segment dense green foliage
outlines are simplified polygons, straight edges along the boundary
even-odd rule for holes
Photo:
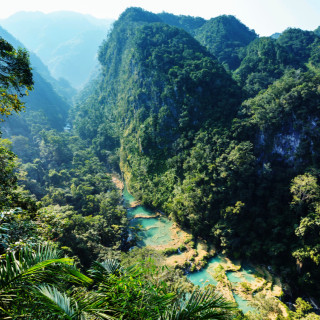
[[[290,190],[295,177],[310,173],[316,180],[320,153],[318,129],[319,110],[318,39],[316,34],[288,28],[278,39],[266,38],[255,39],[256,35],[245,27],[239,29],[238,44],[230,44],[230,48],[237,46],[236,54],[240,64],[232,76],[245,89],[242,97],[239,88],[208,52],[187,33],[159,22],[159,16],[172,25],[182,25],[183,17],[175,18],[167,14],[155,15],[132,7],[126,11],[115,24],[112,31],[100,50],[99,59],[104,70],[84,102],[78,106],[74,116],[75,128],[84,139],[93,140],[92,146],[101,160],[110,164],[120,157],[120,165],[131,192],[145,204],[161,209],[182,226],[214,243],[230,255],[258,260],[269,264],[295,287],[320,296],[316,285],[319,272],[317,260],[318,241],[305,229],[300,232],[300,223],[317,223],[316,213],[298,211],[292,203],[293,195]],[[220,33],[229,35],[228,30],[240,21],[225,16],[209,23],[231,24]],[[207,25],[196,26],[196,21],[189,18],[190,28],[199,31]],[[303,267],[296,272],[296,261]],[[309,211],[317,207],[314,203],[309,205]],[[247,95],[254,98],[243,101]],[[209,40],[211,46],[215,45],[214,40]],[[224,48],[216,48],[221,54]]]
[[[64,256],[55,248],[69,249],[64,244],[71,246],[72,253],[77,254],[84,265],[90,265],[97,256],[103,254],[101,247],[110,246],[122,238],[126,212],[118,206],[120,196],[98,160],[77,137],[51,130],[44,131],[42,126],[42,131],[33,130],[31,134],[35,143],[30,145],[29,155],[24,154],[22,144],[28,143],[28,138],[20,136],[20,152],[25,159],[39,157],[31,163],[26,162],[23,166],[29,172],[18,172],[30,190],[30,183],[34,185],[34,195],[43,199],[37,206],[52,205],[36,211],[34,200],[22,189],[17,192],[18,173],[14,171],[17,167],[15,155],[8,149],[10,142],[1,138],[0,155],[0,211],[0,317],[8,319],[167,319],[209,319],[230,319],[234,306],[216,294],[211,289],[194,291],[189,298],[183,298],[185,292],[171,279],[179,272],[155,265],[152,260],[146,259],[124,269],[116,260],[106,260],[102,263],[94,262],[92,268],[86,271],[89,277],[76,270],[73,259]],[[8,76],[15,75],[14,69],[7,71]],[[138,256],[134,251],[135,263]],[[29,75],[29,66],[27,62],[26,67]],[[5,80],[2,88],[6,89]]]
[[[16,51],[12,45],[2,38],[0,36],[0,116],[6,116],[10,115],[14,112],[19,112],[25,106],[20,100],[20,98],[28,94],[28,90],[32,89],[33,82],[32,75],[29,65],[29,59],[26,50],[20,49]]]
[[[28,243],[34,241],[29,239],[44,239],[58,242],[68,254],[76,255],[83,265],[88,266],[109,248],[119,248],[126,233],[127,221],[125,211],[120,204],[121,198],[105,168],[99,160],[80,138],[68,132],[61,132],[53,129],[62,130],[66,124],[68,107],[64,100],[55,93],[50,84],[43,79],[38,72],[34,72],[35,92],[28,97],[27,104],[29,108],[25,114],[10,117],[3,124],[1,129],[11,138],[11,143],[1,138],[1,173],[0,208],[6,211],[0,221],[7,225],[7,236],[11,243],[19,242]],[[18,154],[23,163],[19,165],[16,157],[9,149]],[[27,192],[23,188],[28,189],[32,196]]]
[[[15,114],[9,117],[3,125],[1,131],[8,137],[19,135],[23,135],[31,138],[34,125],[45,128],[50,127],[59,130],[63,130],[70,106],[67,101],[71,101],[72,96],[74,93],[74,89],[70,88],[70,85],[64,83],[63,85],[58,81],[52,78],[48,70],[34,53],[30,53],[30,62],[32,69],[33,79],[35,83],[32,91],[19,100],[26,104],[29,107],[24,109],[25,113],[23,115]],[[7,41],[17,50],[24,47],[22,43],[17,40],[10,34],[0,27],[0,36],[4,38]],[[24,91],[22,87],[20,91]]]
[[[149,13],[138,8],[130,8],[123,13],[100,48],[98,57],[103,71],[79,96],[70,114],[71,129],[61,130],[65,125],[66,110],[59,102],[52,110],[44,99],[42,107],[24,115],[23,120],[15,131],[3,127],[11,137],[13,150],[23,160],[19,167],[6,139],[1,139],[0,164],[1,252],[11,261],[14,254],[23,254],[26,247],[35,249],[39,241],[50,241],[74,258],[86,271],[91,283],[82,286],[63,280],[60,287],[50,282],[38,283],[34,293],[39,312],[32,315],[35,319],[45,318],[42,307],[48,305],[54,309],[58,318],[65,319],[68,308],[70,319],[84,316],[81,312],[93,311],[91,302],[110,316],[127,319],[215,319],[219,301],[210,290],[205,293],[194,293],[186,303],[176,304],[188,289],[179,271],[165,270],[145,259],[148,253],[142,249],[121,257],[123,268],[116,262],[93,263],[97,259],[101,261],[108,257],[120,257],[119,250],[127,250],[128,223],[125,210],[121,205],[121,196],[111,181],[111,172],[122,173],[129,189],[142,203],[165,212],[182,227],[213,244],[229,256],[266,264],[289,284],[294,297],[305,295],[320,299],[320,240],[319,236],[320,202],[320,39],[316,33],[290,28],[277,37],[261,38],[233,17],[223,16],[208,21],[191,17]],[[263,320],[272,312],[281,313],[273,299],[258,294],[253,301]],[[288,311],[288,319],[310,319],[315,316],[307,302],[297,299],[294,311]],[[20,300],[19,310],[30,310],[30,298],[25,304]],[[252,315],[244,316],[239,313],[233,319],[256,319]],[[56,309],[56,301],[64,301],[65,308]],[[35,74],[36,85],[41,83]]]
[[[163,268],[156,265],[152,260],[148,259],[127,267],[122,266],[117,260],[107,259],[100,263],[95,261],[91,268],[86,271],[87,275],[80,272],[74,265],[74,261],[67,257],[62,258],[59,251],[48,245],[39,245],[34,249],[26,247],[17,252],[9,253],[0,262],[0,317],[7,319],[77,319],[81,320],[98,319],[158,320],[181,319],[231,319],[234,306],[215,293],[210,289],[194,291],[189,298],[181,300],[181,293],[176,292],[171,286],[167,285],[166,278],[163,274]]]
[[[198,17],[187,16],[181,15],[177,16],[169,13],[164,12],[157,15],[162,19],[162,21],[167,24],[173,26],[183,29],[189,33],[193,35],[195,35],[196,30],[203,26],[206,22],[206,20],[202,18]]]
[[[52,77],[50,73],[48,68],[35,53],[29,51],[30,64],[31,64],[33,76],[36,74],[40,74],[42,78],[43,78],[52,85],[57,94],[61,95],[65,99],[69,102],[71,102],[71,98],[75,95],[76,92],[66,80],[61,78],[58,80]],[[8,32],[0,26],[0,36],[8,42],[17,50],[20,48],[26,48],[20,41],[15,38]],[[37,82],[40,80],[36,81]]]
[[[286,70],[291,69],[298,69],[307,70],[307,63],[312,68],[319,68],[319,44],[320,39],[314,33],[297,29],[286,29],[277,39],[271,38],[259,38],[252,42],[240,52],[241,64],[234,74],[235,77],[251,98],[264,89],[265,89],[276,80],[283,76]]]
[[[119,194],[101,162],[78,138],[68,133],[59,133],[55,131],[43,131],[34,137],[36,141],[35,145],[25,138],[17,136],[13,139],[14,150],[23,155],[19,148],[23,148],[26,142],[34,150],[31,155],[27,155],[32,161],[27,158],[21,168],[26,171],[23,183],[41,202],[42,206],[37,213],[37,218],[42,227],[41,232],[49,239],[58,241],[62,246],[70,248],[71,252],[79,257],[82,263],[87,265],[105,251],[107,247],[114,247],[118,249],[121,245],[121,239],[126,234],[125,229],[127,222],[125,210],[119,206],[121,200]],[[19,139],[25,140],[18,145]]]

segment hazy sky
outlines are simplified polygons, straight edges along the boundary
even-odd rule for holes
[[[137,6],[156,13],[164,11],[171,13],[187,15],[198,16],[208,19],[223,14],[233,14],[250,28],[255,30],[259,35],[270,35],[275,32],[280,32],[284,30],[288,27],[298,27],[307,30],[313,30],[320,25],[320,0],[191,0],[82,0],[15,0],[3,1],[0,11],[0,18],[5,18],[18,11],[37,11],[48,12],[64,10],[73,11],[89,14],[99,18],[112,18],[117,19],[119,15],[128,7]]]

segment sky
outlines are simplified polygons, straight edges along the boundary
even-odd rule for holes
[[[163,11],[175,14],[198,16],[208,19],[215,17],[222,14],[229,14],[234,15],[250,28],[255,30],[261,36],[268,36],[276,32],[281,32],[290,27],[297,27],[306,30],[315,30],[320,24],[320,0],[17,0],[3,1],[0,11],[0,19],[6,18],[18,11],[40,11],[46,13],[57,11],[73,11],[91,15],[100,18],[110,18],[117,19],[120,14],[127,8],[132,6],[141,7],[151,12],[158,13]]]

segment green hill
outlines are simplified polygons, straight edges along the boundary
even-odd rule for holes
[[[116,148],[120,148],[120,164],[126,175],[130,188],[145,201],[152,197],[153,189],[159,184],[159,179],[179,169],[178,157],[182,161],[186,156],[198,131],[204,128],[218,129],[227,128],[236,114],[240,101],[240,90],[226,72],[199,43],[183,30],[161,23],[159,17],[137,8],[131,8],[124,12],[117,22],[108,38],[100,49],[99,56],[103,71],[98,91],[84,104],[77,108],[75,125],[80,135],[89,140],[93,139],[100,156]],[[169,195],[169,189],[164,198],[153,201],[153,206],[162,205]]]
[[[231,70],[235,69],[239,66],[240,62],[238,55],[240,49],[248,45],[252,41],[257,38],[257,34],[246,26],[233,16],[227,15],[223,15],[209,20],[200,28],[195,32],[195,38],[211,52],[218,60],[222,64]]]

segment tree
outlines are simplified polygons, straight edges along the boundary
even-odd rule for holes
[[[0,209],[8,205],[10,201],[10,196],[13,190],[16,186],[16,179],[17,181],[16,173],[14,172],[16,165],[16,157],[11,151],[6,148],[5,143],[7,140],[0,138]]]
[[[11,115],[13,111],[18,112],[24,107],[24,103],[18,99],[28,94],[28,90],[32,90],[33,83],[33,79],[29,62],[29,57],[27,51],[24,49],[15,50],[13,46],[0,37],[0,115],[6,116]]]

